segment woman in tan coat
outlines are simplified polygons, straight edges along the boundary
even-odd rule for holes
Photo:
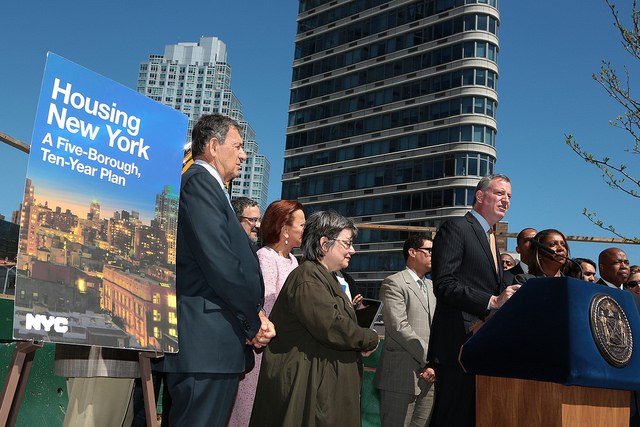
[[[312,214],[306,223],[301,247],[305,261],[289,275],[269,317],[279,332],[264,352],[250,426],[360,426],[360,395],[362,379],[361,356],[368,356],[377,348],[379,337],[375,331],[358,326],[353,305],[341,287],[334,273],[347,267],[351,257],[355,252],[352,243],[357,231],[352,221],[334,212],[323,211]]]

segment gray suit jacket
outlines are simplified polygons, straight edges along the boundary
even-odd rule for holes
[[[374,379],[374,384],[377,388],[390,391],[415,395],[420,394],[421,390],[432,385],[418,377],[418,373],[426,366],[429,341],[431,319],[434,313],[436,305],[436,299],[433,293],[433,286],[430,280],[426,279],[428,290],[428,300],[425,299],[421,290],[407,270],[403,270],[384,279],[380,291],[380,297],[383,302],[382,314],[385,327],[385,339],[378,367]]]

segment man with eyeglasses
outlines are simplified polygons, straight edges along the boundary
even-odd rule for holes
[[[246,197],[238,197],[231,200],[232,207],[242,227],[245,231],[251,241],[255,244],[258,240],[258,236],[261,220],[260,210],[258,204],[253,200]]]
[[[604,250],[599,254],[598,261],[598,265],[601,278],[597,283],[614,288],[622,289],[629,276],[629,261],[626,253],[621,249],[613,247]]]
[[[374,379],[374,384],[380,391],[380,409],[381,423],[382,427],[411,426],[415,425],[428,426],[434,401],[434,388],[435,374],[427,358],[431,320],[435,311],[436,303],[432,281],[425,276],[431,272],[431,253],[433,244],[430,236],[423,233],[409,237],[404,243],[403,252],[406,268],[384,279],[380,291],[380,297],[383,303],[382,314],[385,327],[385,340],[377,370]]]

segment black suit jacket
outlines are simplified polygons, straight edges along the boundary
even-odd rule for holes
[[[517,275],[512,274],[512,269],[508,269],[510,270],[503,271],[502,283],[504,287],[509,286],[515,283],[515,279]]]
[[[605,280],[601,278],[595,283],[598,284],[603,285],[609,287],[610,287],[608,283],[604,281]],[[616,289],[620,289],[619,287],[615,287]],[[623,288],[622,290],[624,290],[624,285]]]
[[[340,272],[347,283],[349,287],[349,292],[351,293],[352,299],[357,295],[360,294],[358,287],[355,280],[352,276],[342,269]]]
[[[509,286],[515,283],[515,279],[517,275],[525,274],[520,261],[515,266],[510,269],[503,271],[502,282],[504,286]]]
[[[519,274],[525,274],[525,273],[520,262],[518,262],[515,266],[508,270],[506,271],[509,272],[515,276]]]
[[[485,318],[488,313],[487,309],[491,295],[498,295],[505,287],[501,284],[502,274],[501,263],[497,262],[500,270],[496,271],[487,237],[480,224],[470,212],[463,217],[452,219],[445,222],[437,232],[433,247],[432,274],[437,304],[432,323],[429,350],[429,360],[436,363],[456,366],[460,347],[467,340],[469,327],[476,322]],[[499,262],[501,256],[497,254]]]
[[[198,373],[240,373],[253,367],[253,356],[251,348],[244,343],[255,336],[261,324],[258,313],[262,305],[264,291],[258,260],[246,234],[240,225],[220,185],[210,173],[202,166],[194,164],[182,176],[178,219],[176,277],[179,353],[166,355],[162,368],[165,372]]]

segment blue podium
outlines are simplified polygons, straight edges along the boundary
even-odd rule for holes
[[[535,278],[526,282],[501,309],[494,313],[479,330],[461,347],[460,364],[466,372],[476,374],[477,402],[477,425],[629,425],[629,390],[640,390],[640,351],[635,348],[640,342],[640,318],[634,297],[631,293],[570,278]]]

